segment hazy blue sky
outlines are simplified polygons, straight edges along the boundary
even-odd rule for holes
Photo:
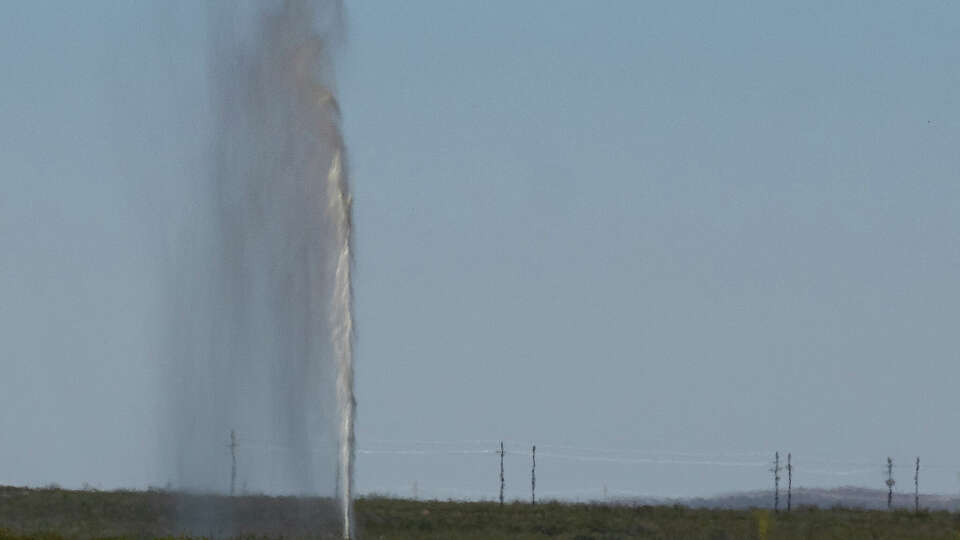
[[[538,489],[564,497],[598,496],[604,483],[612,493],[695,495],[767,487],[773,450],[794,452],[800,485],[854,484],[881,487],[881,465],[888,454],[904,464],[918,454],[931,466],[921,486],[940,493],[958,490],[960,432],[955,429],[960,350],[960,5],[948,2],[661,3],[629,2],[350,2],[347,6],[348,40],[338,61],[339,89],[355,189],[357,264],[359,489],[409,494],[415,480],[423,496],[496,496],[497,462],[492,441],[506,438],[515,452],[538,443]],[[0,483],[99,483],[106,486],[164,483],[150,463],[158,407],[151,311],[157,300],[153,224],[161,185],[198,157],[180,153],[199,134],[183,104],[185,83],[166,86],[166,73],[201,80],[202,24],[193,22],[188,4],[175,11],[116,3],[68,9],[49,4],[6,5],[0,21],[0,401]],[[526,497],[528,458],[507,456],[509,494]],[[184,29],[177,38],[151,30],[161,20]],[[140,65],[126,58],[163,58],[170,65]]]

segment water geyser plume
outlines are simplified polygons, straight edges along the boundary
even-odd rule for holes
[[[338,105],[332,89],[331,43],[339,38],[342,7],[337,0],[208,3],[210,26],[209,89],[213,120],[209,162],[193,196],[197,208],[191,215],[171,285],[176,294],[171,311],[171,357],[175,358],[171,434],[176,447],[173,458],[181,488],[224,492],[224,440],[233,429],[237,432],[237,482],[245,491],[278,494],[321,494],[330,485],[339,498],[344,537],[354,535],[352,510],[354,429],[351,201]]]
[[[333,339],[337,364],[337,397],[340,419],[339,448],[339,486],[343,516],[344,538],[350,538],[353,526],[352,505],[354,449],[354,419],[355,399],[353,393],[353,332],[351,267],[352,263],[351,242],[352,231],[351,222],[351,201],[345,176],[343,171],[341,153],[339,149],[334,155],[328,178],[328,197],[330,204],[330,211],[335,220],[339,249],[335,276],[334,307],[332,311]]]

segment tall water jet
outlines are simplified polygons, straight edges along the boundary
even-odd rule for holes
[[[352,264],[352,224],[351,220],[352,204],[342,160],[342,153],[339,149],[334,155],[328,178],[328,196],[331,214],[334,218],[339,249],[336,271],[334,301],[332,313],[333,339],[337,364],[337,397],[340,420],[339,445],[339,486],[344,528],[344,538],[351,538],[354,524],[352,506],[354,447],[354,422],[355,400],[353,392],[353,332],[351,268]]]
[[[167,485],[179,493],[176,519],[139,534],[243,535],[354,535],[351,510],[353,418],[350,195],[332,59],[342,37],[340,0],[165,0],[161,2],[59,2],[56,6],[21,3],[0,16],[0,63],[4,69],[0,117],[5,136],[0,143],[0,297],[10,309],[0,309],[2,343],[0,481],[35,485],[53,482],[77,488],[87,482],[107,488]],[[258,494],[312,496],[291,499],[255,498]]]
[[[231,431],[237,432],[237,483],[250,493],[325,495],[325,486],[338,495],[344,538],[354,535],[352,504],[354,431],[351,201],[338,105],[333,93],[331,47],[339,37],[342,8],[338,1],[289,1],[209,4],[210,48],[208,89],[213,120],[207,161],[194,195],[195,210],[188,221],[171,282],[171,356],[175,358],[171,423],[178,483],[186,489],[224,492],[224,441]],[[209,513],[188,518],[206,527]],[[246,532],[219,528],[229,534]]]

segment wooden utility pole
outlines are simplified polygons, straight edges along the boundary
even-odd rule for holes
[[[233,496],[235,492],[236,470],[237,469],[236,452],[237,445],[235,431],[231,429],[230,436],[230,443],[229,447],[231,452],[231,470],[230,491],[230,495]]]
[[[888,495],[887,502],[888,510],[892,508],[892,504],[893,488],[895,484],[895,481],[892,474],[893,464],[892,458],[888,457],[887,460],[887,479],[885,483],[888,487]]]
[[[536,504],[535,490],[536,486],[536,447],[534,444],[532,447],[532,454],[531,485],[531,504],[534,505]]]
[[[792,472],[793,470],[791,460],[792,456],[791,453],[788,453],[787,467],[788,477],[787,509],[788,514],[791,510],[792,504]]]
[[[500,481],[499,502],[502,507],[504,500],[504,489],[505,485],[504,470],[504,446],[503,441],[500,441],[500,448],[499,452],[500,458]]]
[[[771,471],[774,475],[775,486],[774,499],[774,506],[775,512],[779,512],[779,485],[781,468],[779,458],[779,452],[775,452],[775,458],[774,465]]]
[[[920,458],[918,457],[916,458],[915,473],[915,478],[914,476],[915,484],[915,513],[919,513],[919,483],[918,485],[920,462]]]

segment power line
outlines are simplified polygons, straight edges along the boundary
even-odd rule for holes
[[[533,444],[531,454],[532,461],[531,476],[531,504],[534,505],[536,504],[536,445]]]
[[[504,489],[505,485],[504,468],[504,446],[501,440],[499,453],[500,457],[500,491],[499,500],[501,507],[504,502]]]

